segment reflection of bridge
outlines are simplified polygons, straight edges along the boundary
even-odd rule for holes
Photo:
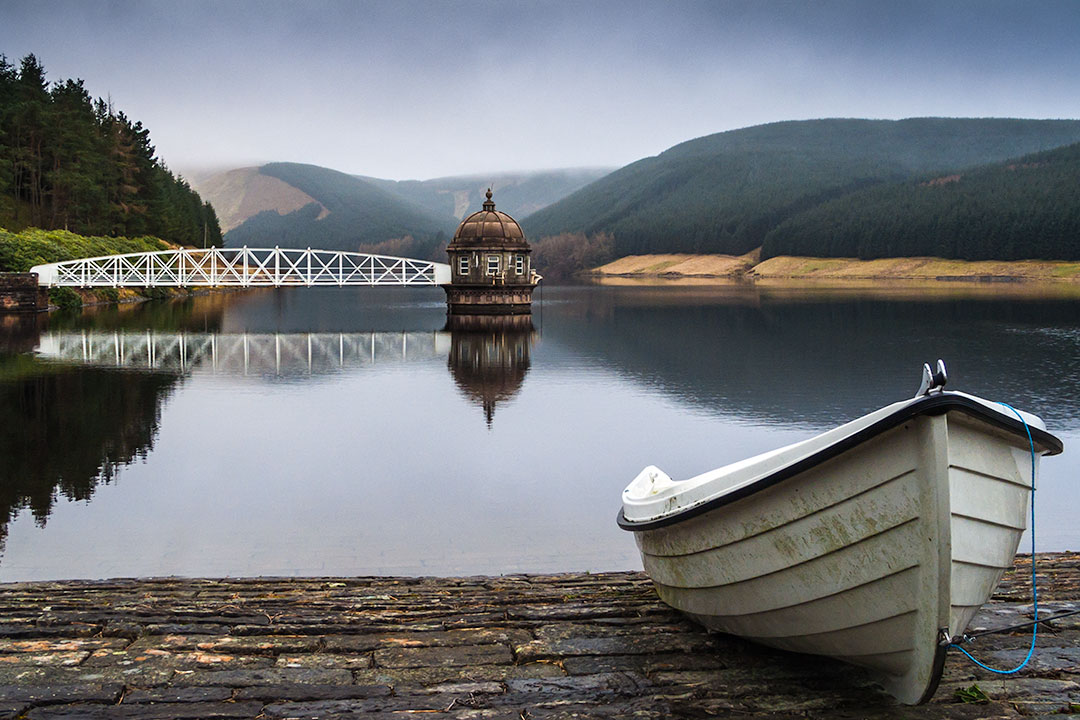
[[[342,251],[244,248],[181,249],[87,258],[36,266],[30,271],[38,274],[38,284],[45,286],[102,287],[269,287],[292,286],[425,286],[449,284],[451,277],[450,266],[430,261]]]
[[[449,354],[450,334],[446,332],[377,332],[355,333],[245,334],[131,332],[87,332],[43,333],[35,353],[43,359],[87,365],[183,373],[197,369],[223,374],[282,375],[324,374],[346,369],[380,364],[424,360],[445,357]]]

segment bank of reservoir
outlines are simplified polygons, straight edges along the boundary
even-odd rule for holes
[[[590,274],[598,277],[721,278],[736,278],[750,280],[804,279],[809,280],[854,280],[877,279],[922,281],[1029,282],[1080,282],[1080,263],[1067,261],[1026,260],[1022,261],[970,261],[925,257],[886,258],[867,260],[852,258],[827,258],[778,256],[760,262],[760,250],[739,256],[671,254],[627,256],[593,269]]]

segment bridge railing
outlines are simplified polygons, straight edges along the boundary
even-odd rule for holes
[[[343,251],[272,248],[245,248],[181,249],[86,258],[36,266],[31,271],[39,274],[39,284],[47,286],[102,287],[269,287],[294,286],[427,286],[448,284],[451,278],[449,265],[430,261]]]

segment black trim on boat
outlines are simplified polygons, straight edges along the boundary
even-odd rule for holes
[[[622,529],[630,531],[650,530],[672,525],[744,498],[808,470],[858,445],[919,415],[940,415],[952,411],[961,412],[1015,434],[1027,440],[1025,425],[1019,418],[992,410],[982,403],[966,396],[945,392],[929,395],[801,460],[783,467],[751,484],[676,513],[652,520],[636,522],[626,519],[623,509],[618,510],[617,522]],[[1063,452],[1063,442],[1047,431],[1028,425],[1032,439],[1038,449],[1043,449],[1048,456]]]
[[[947,652],[947,646],[943,646],[939,645],[936,650],[931,679],[924,692],[916,704],[921,705],[929,701],[936,692],[943,674]]]

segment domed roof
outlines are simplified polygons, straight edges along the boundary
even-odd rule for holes
[[[478,248],[491,249],[528,249],[528,244],[520,225],[510,215],[495,210],[490,187],[485,195],[487,199],[483,204],[483,209],[468,216],[460,223],[447,250],[458,250]]]

